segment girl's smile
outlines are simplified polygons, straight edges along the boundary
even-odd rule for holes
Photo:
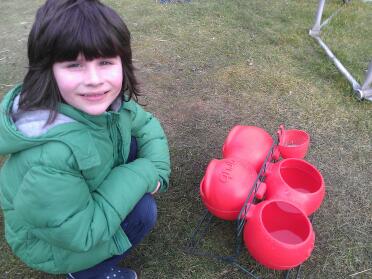
[[[109,91],[105,91],[107,92],[98,93],[94,93],[80,94],[78,94],[84,98],[82,99],[88,100],[86,101],[91,101],[95,102],[100,100],[104,98],[107,93],[109,93]]]
[[[86,60],[84,56],[80,54],[75,61],[70,61],[58,62],[53,65],[53,73],[63,100],[70,105],[82,111],[92,115],[98,115],[104,113],[114,100],[117,98],[121,91],[123,79],[123,70],[120,56],[109,58],[96,58],[90,61]]]

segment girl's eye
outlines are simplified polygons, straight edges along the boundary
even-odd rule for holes
[[[71,63],[67,65],[67,68],[77,68],[81,66],[81,64],[77,63]]]
[[[104,66],[107,65],[112,65],[112,62],[104,60],[105,61],[101,61],[100,64]]]

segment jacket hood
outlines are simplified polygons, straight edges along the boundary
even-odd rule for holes
[[[41,137],[37,137],[33,138],[25,135],[20,131],[17,128],[11,116],[12,109],[14,101],[21,91],[21,86],[19,85],[9,91],[5,96],[4,96],[0,106],[0,155],[5,155],[15,153],[31,147],[36,146],[41,144],[46,141]]]
[[[85,137],[88,143],[91,136],[87,129],[87,125],[96,129],[101,129],[107,120],[106,115],[96,116],[90,116],[79,111],[68,105],[60,104],[57,121],[50,125],[44,126],[48,116],[48,112],[43,110],[20,114],[17,111],[17,97],[21,93],[22,85],[17,85],[6,94],[3,99],[0,106],[0,155],[7,155],[19,152],[45,143],[51,141],[57,141],[65,143],[72,149],[74,154],[79,160],[81,169],[85,169],[91,167],[92,161],[100,159],[95,157],[97,153],[94,146],[87,147],[83,147],[76,144],[76,139],[79,138],[79,141],[84,141]],[[33,122],[31,127],[25,128],[27,126],[23,121]]]

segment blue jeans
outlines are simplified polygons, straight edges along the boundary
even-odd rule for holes
[[[155,200],[151,194],[145,194],[128,215],[121,224],[122,229],[123,229],[132,245],[133,247],[123,253],[124,254],[114,256],[88,269],[73,273],[72,276],[77,279],[86,279],[95,277],[100,275],[111,269],[111,267],[115,266],[130,253],[133,248],[140,243],[143,239],[151,230],[155,226],[157,218],[157,208]],[[133,161],[136,157],[137,144],[136,139],[132,137],[130,152],[127,163]]]

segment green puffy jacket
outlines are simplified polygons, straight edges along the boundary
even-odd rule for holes
[[[98,116],[92,116],[60,103],[58,119],[69,119],[57,125],[46,127],[42,124],[43,132],[34,136],[27,136],[18,129],[12,114],[15,101],[21,90],[21,86],[17,86],[4,96],[0,110],[0,155],[11,154],[2,166],[0,174],[0,203],[4,213],[5,233],[6,240],[16,255],[29,266],[50,273],[62,273],[75,272],[92,266],[114,255],[121,254],[132,246],[119,225],[145,193],[152,192],[160,180],[162,192],[167,189],[170,171],[170,161],[167,140],[159,121],[133,101],[123,102],[117,111],[111,111]],[[136,137],[138,145],[137,159],[130,163],[125,163],[129,153],[131,136]],[[21,128],[23,119],[17,123]],[[31,129],[38,129],[31,125]]]

